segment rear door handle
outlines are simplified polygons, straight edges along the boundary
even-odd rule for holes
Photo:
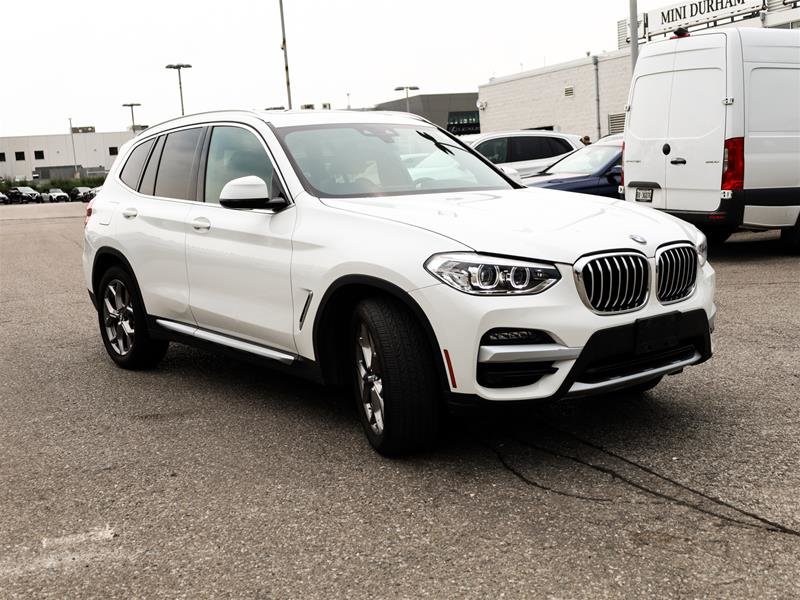
[[[211,227],[211,223],[207,218],[203,217],[197,217],[191,221],[191,224],[194,229],[198,231],[208,231]]]
[[[123,217],[127,219],[131,219],[135,218],[138,214],[138,211],[134,208],[127,208],[122,211],[122,213]]]
[[[687,161],[683,158],[676,158],[669,161],[674,165],[685,165]]]

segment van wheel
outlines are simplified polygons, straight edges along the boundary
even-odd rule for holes
[[[438,432],[440,400],[433,355],[421,327],[405,307],[394,301],[382,298],[374,298],[360,301],[352,316],[350,351],[355,393],[359,417],[370,444],[381,454],[389,456],[413,452],[432,446]]]
[[[716,230],[706,231],[705,233],[709,246],[717,246],[721,245],[728,240],[733,233],[733,230],[722,229],[724,230]]]
[[[152,339],[147,330],[147,322],[143,303],[133,279],[128,272],[119,267],[112,267],[103,276],[97,291],[99,328],[104,345],[111,359],[120,367],[135,370],[153,368],[163,359],[168,347],[168,341]]]

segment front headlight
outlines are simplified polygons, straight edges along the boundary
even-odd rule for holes
[[[555,284],[561,277],[555,265],[488,256],[475,253],[456,252],[434,255],[425,262],[425,269],[438,279],[457,290],[474,295],[513,295],[538,294]]]
[[[699,267],[703,267],[707,261],[708,255],[708,247],[707,240],[705,235],[701,233],[701,241],[697,243],[696,248],[698,256],[698,261]]]

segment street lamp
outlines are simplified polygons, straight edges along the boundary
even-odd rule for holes
[[[283,0],[279,0],[279,4],[281,23],[282,42],[281,46],[284,56],[286,83],[287,99],[288,109],[291,110],[292,106],[289,71],[288,54],[286,39],[285,25],[283,4]]]
[[[68,118],[70,127],[70,132],[72,149],[73,159],[74,175],[74,179],[79,179],[79,173],[77,163],[75,148],[74,133],[74,129],[72,123],[72,117]]]
[[[125,103],[121,106],[130,108],[132,126],[131,130],[133,135],[135,136],[135,124],[134,111],[134,107],[142,105],[139,103]]]
[[[184,105],[182,89],[181,69],[185,69],[192,68],[192,65],[188,64],[183,64],[179,63],[177,64],[172,64],[166,65],[166,69],[173,69],[177,70],[178,74],[179,89],[181,104],[181,114],[184,115]]]
[[[405,91],[406,105],[406,112],[410,112],[409,91],[416,91],[420,88],[416,86],[399,86],[394,89],[394,91]]]

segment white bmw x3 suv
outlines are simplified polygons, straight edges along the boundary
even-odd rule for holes
[[[444,406],[540,400],[626,389],[648,390],[664,376],[709,359],[712,353],[715,275],[706,258],[706,240],[696,228],[671,216],[616,200],[521,187],[484,158],[433,124],[412,115],[374,112],[229,112],[190,115],[151,128],[124,146],[101,191],[87,209],[83,262],[86,283],[98,314],[101,337],[110,356],[121,368],[153,368],[165,354],[169,340],[210,347],[295,370],[322,382],[352,386],[366,435],[375,449],[384,454],[406,453],[433,443]]]

